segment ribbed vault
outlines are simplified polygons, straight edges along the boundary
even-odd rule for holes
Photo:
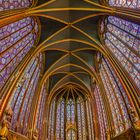
[[[135,45],[135,42],[127,44],[127,40],[131,39],[136,42],[137,49],[140,45],[140,34],[139,36],[140,27],[135,25],[140,23],[140,14],[138,10],[130,9],[127,7],[117,7],[109,5],[109,0],[39,0],[38,1],[33,0],[30,4],[30,6],[11,10],[7,10],[0,12],[0,29],[12,23],[24,19],[25,21],[30,19],[32,28],[29,34],[34,33],[33,42],[32,47],[18,63],[10,74],[7,81],[3,85],[0,92],[1,105],[0,117],[1,121],[5,116],[5,109],[12,108],[14,114],[10,121],[11,123],[10,129],[22,134],[30,139],[37,138],[40,140],[49,140],[66,139],[70,136],[70,140],[115,140],[126,139],[127,134],[131,134],[131,139],[136,138],[140,130],[139,125],[140,112],[139,91],[139,84],[137,71],[139,68],[137,60],[139,56],[138,50],[128,45]],[[121,21],[124,25],[123,29],[111,21],[114,17]],[[17,45],[13,45],[0,53],[0,57],[3,57],[12,47]],[[23,37],[20,32],[18,36],[22,36],[18,42],[22,41]],[[134,57],[135,65],[129,56]],[[14,65],[12,56],[9,61]],[[58,123],[59,121],[64,124],[64,128]],[[70,103],[70,111],[67,111],[67,107]],[[74,114],[75,120],[73,123],[72,113]],[[65,116],[70,112],[70,117]],[[112,34],[112,38],[106,34]],[[125,50],[131,53],[125,54]],[[136,76],[129,72],[133,71]],[[0,69],[2,62],[0,58]],[[0,77],[2,73],[3,68],[0,72]],[[22,30],[22,26],[17,30]],[[130,69],[131,64],[134,69]],[[136,77],[138,82],[134,82]],[[124,24],[127,19],[129,22]],[[119,58],[124,55],[123,59]],[[120,49],[123,45],[124,49]],[[20,58],[16,58],[15,62]],[[74,106],[73,111],[71,106]],[[25,47],[21,52],[25,50]]]
[[[51,4],[45,4],[35,9],[35,16],[39,12],[39,16],[43,17],[41,19],[42,27],[42,35],[41,39],[43,43],[40,47],[45,51],[45,70],[43,78],[42,83],[49,78],[52,85],[50,91],[52,91],[57,88],[62,87],[67,83],[76,83],[81,86],[87,88],[91,93],[91,82],[97,80],[96,65],[96,55],[99,48],[100,43],[98,33],[98,25],[100,16],[106,14],[100,9],[100,5],[94,5],[89,3],[82,0],[76,1],[66,1],[60,0],[49,3]],[[47,29],[46,33],[43,29]],[[49,39],[45,40],[47,36]],[[91,11],[87,9],[93,9]],[[51,19],[47,19],[48,16]],[[43,39],[44,37],[44,43]]]

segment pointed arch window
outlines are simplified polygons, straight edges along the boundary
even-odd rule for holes
[[[140,78],[139,74],[140,68],[140,30],[140,26],[131,22],[124,20],[123,19],[111,16],[110,16],[106,18],[105,19],[102,23],[101,26],[102,39],[103,39],[105,44],[110,50],[114,55],[119,62],[120,62],[122,66],[128,74],[132,79],[135,85],[139,88],[140,88]]]
[[[56,118],[57,116],[56,121],[56,137],[58,140],[62,139],[60,140],[64,140],[64,130],[65,132],[64,127],[64,118],[65,120],[64,116],[65,118],[64,113],[64,109],[65,103],[64,99],[61,99],[57,107],[57,114]]]
[[[91,106],[89,101],[86,101],[86,112],[87,120],[88,132],[89,136],[89,140],[93,140],[94,138],[94,127],[93,116],[94,118]]]
[[[17,83],[15,90],[13,92],[13,96],[11,99],[11,107],[13,111],[13,114],[11,124],[12,124],[11,127],[12,130],[17,131],[23,134],[27,134],[28,124],[29,115],[31,110],[31,104],[33,99],[40,75],[41,71],[42,61],[42,54],[39,54],[36,58],[32,59],[32,60],[27,67],[22,75],[20,79]]]
[[[94,95],[96,100],[97,109],[98,113],[98,119],[100,127],[101,139],[102,140],[106,140],[106,133],[108,128],[107,119],[107,118],[104,105],[100,90],[98,86],[96,86],[94,91]]]
[[[75,122],[75,107],[73,99],[69,99],[67,105],[67,123],[71,123],[74,124]]]
[[[51,105],[49,114],[49,118],[50,122],[49,120],[48,134],[48,140],[53,140],[54,138],[54,131],[55,127],[54,129],[55,125],[55,107],[56,105],[55,98]]]
[[[77,112],[78,118],[77,116],[78,122],[78,138],[82,140],[85,140],[86,138],[86,124],[85,126],[86,123],[85,116],[84,101],[80,98],[78,98],[77,101]]]
[[[41,91],[38,103],[38,107],[36,117],[36,129],[38,130],[39,140],[41,140],[42,135],[43,136],[42,132],[43,134],[43,124],[45,123],[44,116],[45,109],[47,96],[47,82],[45,82]]]
[[[118,134],[127,129],[130,127],[130,119],[128,113],[128,109],[133,106],[132,105],[122,85],[116,75],[112,68],[106,59],[103,59],[103,60],[100,71],[101,76],[106,92],[107,97],[109,102],[112,114],[112,115],[114,122],[114,129],[116,134]]]
[[[93,118],[93,113],[92,113],[90,105],[88,101],[89,100],[85,101],[84,100],[81,96],[70,93],[65,93],[62,98],[62,95],[59,100],[55,98],[50,107],[49,121],[48,132],[48,140],[53,140],[55,135],[57,140],[65,140],[63,139],[70,140],[78,140],[76,139],[83,140],[92,140],[94,139]]]

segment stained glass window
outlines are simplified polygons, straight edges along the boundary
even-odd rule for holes
[[[64,140],[65,126],[64,125],[65,115],[64,114],[65,102],[66,101],[62,100],[61,105],[61,124],[60,122],[61,129],[60,127],[61,132],[60,135],[61,133],[61,138],[59,139]]]
[[[30,50],[37,42],[39,33],[39,21],[37,17],[27,17],[17,21],[16,21],[0,28],[0,90],[2,90],[5,84],[9,82],[12,77],[12,76],[16,71],[22,60]],[[19,132],[23,134],[27,134],[27,133],[29,114],[31,110],[31,106],[33,98],[38,81],[41,72],[42,66],[42,54],[40,54],[35,58],[33,59],[27,67],[17,83],[16,87],[13,92],[13,96],[11,99],[11,106],[13,110],[13,115],[11,124],[11,129],[12,129]],[[31,6],[32,4],[32,0],[1,0],[0,3],[0,11],[15,9],[27,8]]]
[[[104,33],[103,38],[107,47],[108,47],[119,61],[130,76],[139,89],[140,87],[140,78],[139,74],[140,68],[140,30],[140,26],[131,22],[115,17],[111,16],[107,17],[104,22],[101,26],[104,24]]]
[[[77,121],[78,125],[78,138],[82,140],[82,126],[81,128],[82,124],[80,116],[81,118],[81,111],[80,100],[77,100],[77,110],[78,122]]]
[[[41,91],[38,105],[37,114],[36,116],[37,120],[36,121],[37,125],[36,123],[37,126],[36,127],[39,133],[38,132],[39,136],[39,140],[41,140],[43,129],[43,124],[45,120],[44,119],[44,115],[45,109],[44,111],[45,107],[47,92],[47,85],[45,82]]]
[[[55,102],[55,98],[53,102],[51,105],[49,117],[50,122],[49,120],[48,136],[48,140],[54,140],[54,126],[55,128],[54,123],[55,119],[54,121],[55,117],[55,104],[56,106]]]
[[[30,7],[32,4],[32,0],[0,0],[0,11],[8,10],[11,9],[9,10],[22,8]]]
[[[115,73],[110,65],[107,60],[103,59],[103,60],[100,71],[101,76],[106,92],[107,97],[110,105],[114,122],[114,129],[116,133],[117,134],[121,132],[130,127],[130,122],[128,114],[127,108],[131,106],[131,104],[125,91]]]
[[[13,111],[13,114],[11,124],[12,124],[11,126],[12,130],[15,130],[24,134],[28,133],[27,132],[28,122],[29,116],[31,109],[31,105],[33,97],[35,93],[36,88],[41,71],[40,64],[42,64],[42,56],[41,54],[36,57],[37,58],[32,59],[32,60],[25,70],[16,86],[15,90],[13,92],[13,96],[11,100],[11,107]]]
[[[140,9],[140,1],[138,0],[109,0],[109,5],[111,6],[122,7],[129,8]]]
[[[98,119],[100,127],[101,139],[102,140],[106,140],[106,135],[105,135],[108,128],[107,119],[104,106],[102,97],[100,91],[99,87],[97,85],[94,91],[94,95],[96,100],[97,109],[98,113]]]
[[[7,83],[8,80],[15,69],[27,53],[33,46],[35,43],[38,37],[39,32],[38,25],[38,18],[32,17],[29,17],[25,18],[0,28],[0,89],[1,91],[5,83]],[[30,7],[32,4],[32,0],[0,0],[0,11],[14,9]]]
[[[67,104],[67,122],[70,123],[71,117],[71,104],[70,99]]]
[[[69,130],[68,131],[67,136],[67,140],[76,140],[76,134],[75,130],[71,129]]]
[[[78,122],[78,138],[82,140],[85,140],[86,138],[86,132],[87,134],[86,127],[85,112],[84,105],[84,101],[80,98],[78,98],[77,103],[77,108]]]
[[[74,102],[71,98],[69,101],[68,99],[67,108],[67,122],[69,123],[73,123],[74,125],[75,119],[75,107]]]
[[[28,17],[18,21],[10,24],[1,28],[0,29],[0,56],[0,89],[2,89],[2,88],[9,78],[15,69],[27,53],[33,46],[38,35],[38,25],[37,20],[36,18]]]
[[[94,138],[94,126],[93,119],[93,115],[91,107],[88,100],[87,102],[86,100],[86,113],[87,119],[88,123],[87,121],[88,125],[88,130],[89,136],[89,140],[93,140]]]
[[[94,138],[93,119],[93,114],[91,110],[90,105],[88,101],[84,102],[84,99],[81,97],[77,97],[77,95],[73,95],[72,97],[71,93],[69,98],[68,96],[70,95],[68,94],[66,95],[65,95],[60,99],[56,101],[56,97],[55,99],[55,103],[54,100],[51,105],[49,118],[48,135],[48,140],[53,140],[55,135],[57,140],[65,140],[63,139],[70,140],[76,140],[77,138],[80,140],[86,140],[88,139],[87,136],[90,135],[89,140],[93,140]],[[89,125],[90,127],[87,128],[85,127]],[[86,122],[86,117],[89,120],[87,121]],[[89,131],[86,130],[89,128]]]
[[[57,110],[57,114],[56,118],[57,116],[56,123],[56,139],[60,140],[58,139],[60,139],[60,131],[62,130],[60,130],[61,116],[61,101],[58,105]]]
[[[57,111],[56,127],[56,136],[57,140],[64,140],[64,130],[65,132],[64,125],[64,116],[65,118],[64,113],[64,109],[65,103],[64,99],[61,99],[60,103],[58,104]]]

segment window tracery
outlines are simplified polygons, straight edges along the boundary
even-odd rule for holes
[[[128,113],[128,108],[132,107],[132,105],[129,100],[127,95],[123,87],[109,63],[106,59],[103,59],[103,60],[100,71],[101,76],[106,92],[107,97],[110,105],[114,122],[114,129],[116,134],[120,133],[126,129],[128,129],[129,128],[131,124],[130,123],[130,119]]]
[[[1,0],[0,3],[0,11],[8,10],[11,9],[9,10],[22,8],[30,7],[32,4],[32,0],[21,0],[23,1],[19,0]]]
[[[2,56],[0,59],[0,91],[20,62],[33,46],[35,44],[35,40],[38,38],[39,30],[38,22],[37,18],[28,17],[21,20],[3,27],[0,30],[0,55]],[[140,82],[139,73],[138,73],[140,68],[139,63],[140,37],[140,26],[116,17],[108,16],[101,24],[101,31],[106,44],[116,57],[120,61],[122,65],[129,74],[135,83],[139,87]],[[51,106],[49,119],[50,118],[48,134],[48,139],[53,140],[55,136],[59,139],[65,139],[65,136],[67,133],[68,139],[75,140],[77,137],[81,140],[87,139],[86,122],[88,125],[89,140],[94,140],[93,115],[90,106],[88,102],[85,103],[83,99],[79,98],[76,101],[69,97],[68,104],[66,99],[62,98],[57,106],[54,105],[56,104],[55,100]],[[37,84],[41,71],[42,57],[40,53],[40,56],[31,61],[28,67],[27,67],[14,92],[14,95],[11,101],[11,105],[14,112],[12,120],[12,129],[25,134],[27,133],[28,123],[30,108],[33,98]],[[127,107],[131,107],[132,106],[129,100],[121,83],[107,60],[103,59],[100,71],[101,77],[104,84],[108,99],[111,105],[111,109],[114,122],[114,126],[117,134],[121,133],[121,132],[130,127],[130,120],[129,120]],[[105,139],[105,133],[108,127],[105,111],[100,91],[97,85],[94,92],[95,93],[98,110],[98,115],[100,124],[101,136],[103,140]],[[37,127],[39,131],[39,139],[41,139],[41,132],[43,120],[43,112],[45,104],[46,94],[46,90],[47,89],[43,88],[40,99],[39,104],[37,115]],[[24,0],[22,4],[17,0],[15,5],[12,3],[7,4],[7,1],[2,1],[2,7],[0,7],[0,11],[4,10],[15,9],[23,7],[28,7],[31,5],[31,1]],[[120,7],[121,6],[132,8],[139,8],[138,0],[131,2],[127,0],[114,2],[110,0],[109,3],[111,5]],[[72,125],[75,129],[75,123],[78,125],[77,130],[70,128],[65,135],[66,129],[66,123]],[[65,113],[67,116],[65,119]]]
[[[103,101],[100,90],[98,86],[96,86],[94,91],[94,95],[96,100],[97,109],[98,113],[98,119],[100,127],[101,139],[102,140],[106,140],[106,132],[108,128],[107,119],[107,118],[104,105],[103,102]]]
[[[27,17],[25,18],[0,28],[0,89],[1,91],[3,87],[8,81],[8,80],[17,67],[21,61],[33,46],[34,45],[36,44],[39,36],[39,30],[40,32],[39,26],[39,22],[38,18],[34,17]],[[5,10],[22,8],[23,7],[27,7],[31,6],[32,2],[33,1],[25,0],[22,1],[18,0],[13,1],[5,0],[7,1],[2,0],[1,2],[0,0],[0,11]]]
[[[139,57],[140,53],[139,54],[140,50],[140,26],[131,22],[115,17],[111,16],[110,16],[104,20],[101,25],[102,30],[101,31],[103,34],[103,39],[105,43],[105,44],[112,52],[133,80],[133,82],[138,86],[136,87],[140,88],[140,79],[139,75],[140,65],[139,66],[140,61]],[[104,31],[103,29],[104,27]]]
[[[73,129],[69,129],[67,133],[67,140],[76,140],[76,134],[74,130]]]
[[[140,1],[138,0],[109,0],[108,2],[110,6],[121,7],[129,8],[140,9]]]
[[[49,140],[53,140],[54,138],[54,129],[55,115],[55,107],[56,105],[55,98],[53,102],[51,105],[49,115],[49,120],[50,118],[48,129],[48,138]]]
[[[94,137],[94,124],[93,119],[94,115],[93,117],[93,112],[89,102],[87,100],[86,103],[86,112],[87,110],[86,114],[87,118],[88,130],[89,136],[89,140],[92,140]],[[87,114],[88,114],[88,115],[87,116]]]
[[[57,110],[56,126],[56,138],[59,140],[59,139],[64,140],[64,118],[65,120],[64,116],[65,118],[64,113],[64,109],[65,103],[64,99],[61,99],[58,105]]]
[[[13,114],[11,124],[11,129],[19,132],[25,134],[27,134],[28,124],[29,115],[31,110],[31,102],[32,104],[33,97],[35,93],[36,86],[37,86],[41,71],[40,64],[42,64],[42,53],[35,58],[33,59],[25,70],[19,81],[16,86],[15,90],[13,92],[13,96],[11,100],[11,107],[13,111]]]
[[[38,107],[36,117],[36,128],[38,131],[39,139],[41,140],[41,138],[43,134],[43,124],[45,123],[44,116],[45,109],[47,97],[47,91],[48,93],[47,88],[47,82],[45,82],[41,91],[38,103]]]
[[[88,135],[90,135],[89,140],[93,140],[94,139],[94,135],[93,122],[93,118],[92,113],[89,102],[88,101],[84,102],[84,99],[81,97],[77,97],[77,95],[71,96],[73,95],[67,94],[69,95],[63,95],[59,101],[57,105],[55,105],[56,101],[52,103],[50,113],[51,113],[49,119],[50,120],[48,132],[48,140],[52,140],[55,135],[57,140],[63,139],[72,140],[80,139],[78,140],[86,140]],[[55,114],[56,116],[56,121],[55,118]],[[87,129],[86,126],[89,126]],[[56,115],[55,113],[56,111]],[[52,117],[53,115],[53,119]],[[87,122],[86,120],[87,118]]]

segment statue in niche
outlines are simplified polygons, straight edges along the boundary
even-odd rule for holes
[[[11,123],[12,116],[13,112],[11,108],[10,107],[5,110],[3,119],[1,123],[0,134],[0,140],[6,140],[9,132],[9,130]]]
[[[7,120],[3,120],[1,125],[0,134],[0,140],[6,140],[6,138],[8,135],[9,130],[8,126],[9,124]]]

